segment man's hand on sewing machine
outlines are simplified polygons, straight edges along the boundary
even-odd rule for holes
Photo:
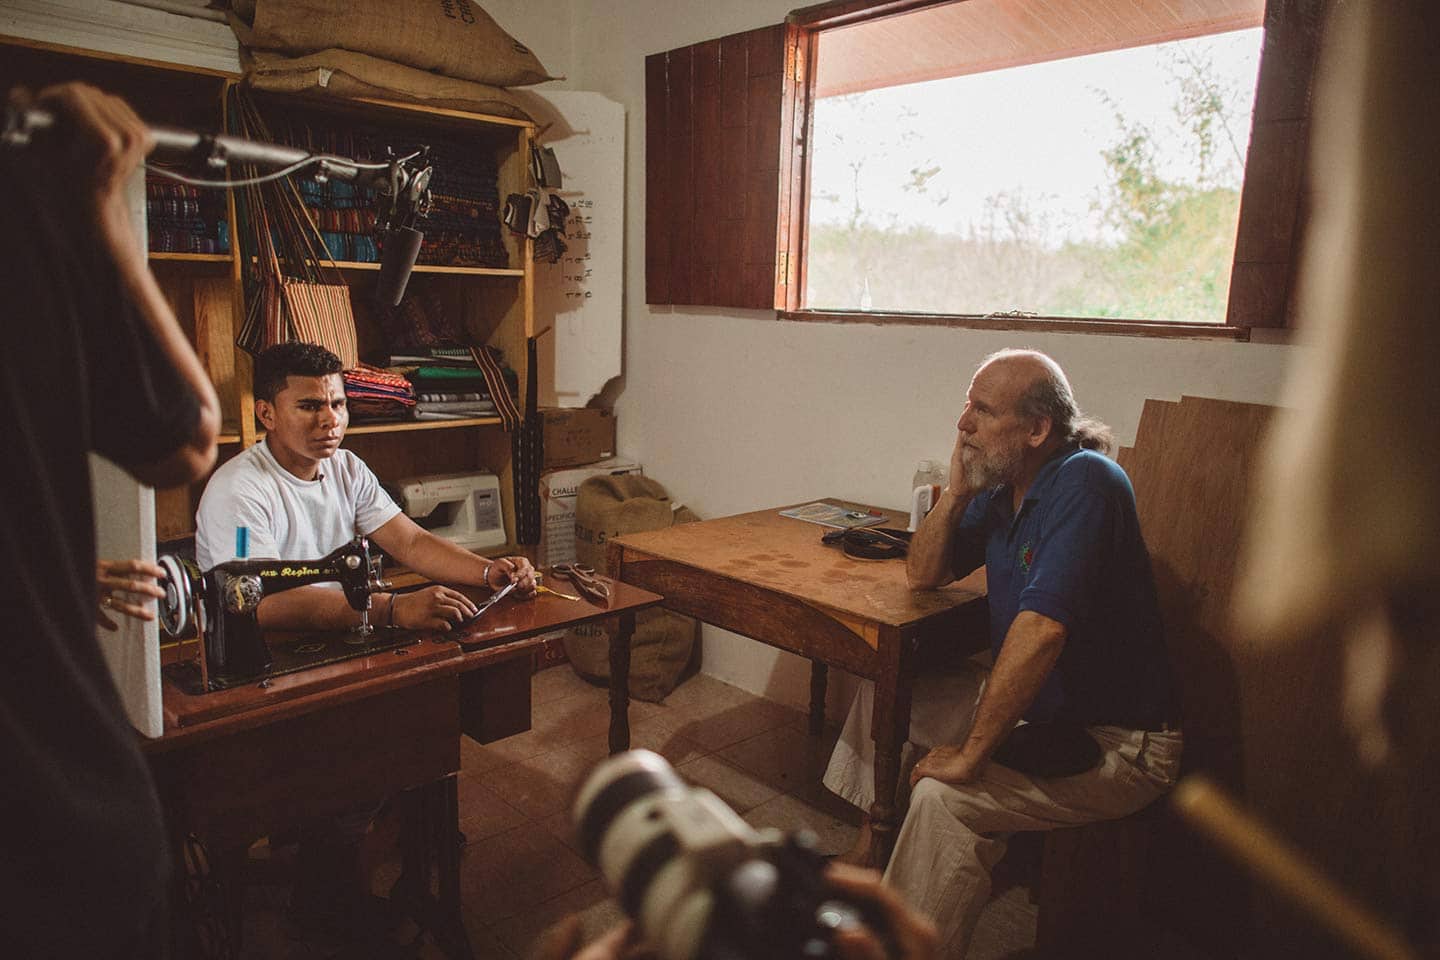
[[[485,570],[486,585],[493,590],[501,589],[508,583],[515,583],[517,591],[526,595],[535,594],[536,586],[535,571],[530,561],[522,556],[510,556],[495,559]]]
[[[392,594],[391,626],[410,630],[449,630],[455,625],[474,615],[477,609],[473,601],[457,590],[441,585],[437,585],[411,592]]]

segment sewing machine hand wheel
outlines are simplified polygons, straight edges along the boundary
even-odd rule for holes
[[[160,585],[166,594],[158,603],[159,624],[167,636],[178,639],[197,635],[198,631],[195,619],[195,603],[202,589],[198,571],[178,556],[168,554],[157,557],[157,564],[166,574]]]

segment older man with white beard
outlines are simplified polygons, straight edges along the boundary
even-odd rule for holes
[[[1174,784],[1183,742],[1174,717],[1168,665],[1151,568],[1138,525],[1133,490],[1124,472],[1101,452],[1113,446],[1107,427],[1081,417],[1066,376],[1054,360],[1033,350],[1004,350],[986,359],[971,381],[951,463],[949,485],[912,540],[906,571],[915,590],[938,589],[984,565],[987,576],[993,666],[970,660],[960,672],[916,676],[909,739],[902,756],[901,794],[909,781],[909,804],[884,879],[937,923],[945,956],[961,957],[990,890],[990,874],[1011,832],[1048,829],[1123,816],[1147,805]],[[824,777],[828,788],[866,811],[873,802],[872,684],[864,684]],[[856,851],[871,849],[868,823]]]

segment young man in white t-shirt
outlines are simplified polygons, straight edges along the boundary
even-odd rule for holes
[[[208,483],[197,513],[196,559],[203,571],[234,557],[236,527],[247,527],[250,559],[317,559],[360,535],[367,536],[395,559],[434,581],[498,588],[515,581],[522,590],[534,592],[535,573],[526,557],[482,558],[425,530],[402,513],[361,459],[340,446],[349,420],[339,358],[321,346],[289,342],[266,349],[255,361],[255,411],[266,430],[266,438],[219,467]],[[372,798],[359,798],[347,814],[301,825],[301,847],[290,917],[303,929],[324,931],[362,942],[382,920],[369,904],[367,856],[361,850],[368,825],[380,804]],[[257,611],[259,626],[274,630],[342,629],[359,624],[359,613],[351,608],[337,584],[317,584],[270,595],[262,600]],[[448,629],[475,612],[475,604],[457,589],[439,584],[415,592],[374,594],[370,622],[410,629]]]
[[[248,529],[248,556],[253,559],[317,559],[363,534],[404,565],[437,582],[435,586],[409,593],[373,595],[371,622],[409,629],[448,629],[475,612],[475,603],[447,583],[501,587],[513,581],[524,591],[534,590],[534,569],[524,556],[485,559],[425,530],[400,511],[359,456],[339,448],[349,421],[339,358],[323,347],[304,343],[283,343],[267,349],[255,360],[255,412],[267,431],[266,438],[224,464],[209,481],[197,512],[196,559],[203,571],[234,557],[237,526]],[[257,610],[260,627],[282,630],[340,629],[358,624],[359,618],[335,584],[320,584],[266,596]]]

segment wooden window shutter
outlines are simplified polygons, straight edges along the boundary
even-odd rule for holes
[[[782,111],[792,88],[786,73],[786,26],[777,24],[649,56],[646,60],[646,301],[652,304],[680,304],[768,309],[776,307],[781,278],[777,278]]]
[[[1231,326],[1271,328],[1293,326],[1291,301],[1301,236],[1306,217],[1303,201],[1307,170],[1312,87],[1324,20],[1333,0],[1268,0],[1265,17],[1265,36],[1242,197],[1227,321]]]

